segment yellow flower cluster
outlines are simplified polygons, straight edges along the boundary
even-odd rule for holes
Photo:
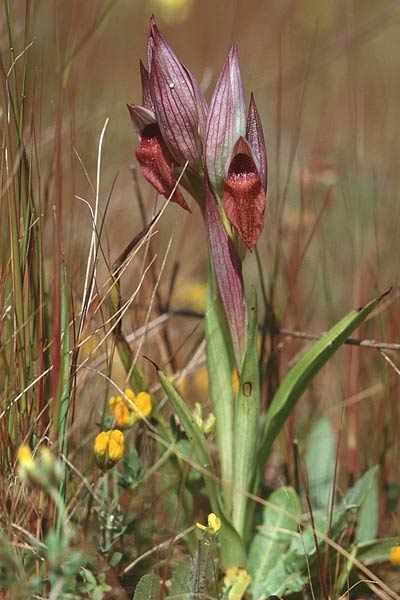
[[[94,452],[97,464],[100,468],[105,469],[111,468],[112,466],[122,458],[124,450],[124,434],[119,430],[110,430],[99,433],[96,437],[94,443]]]
[[[123,396],[110,397],[109,404],[113,414],[116,428],[109,431],[103,431],[96,436],[93,449],[98,466],[103,469],[109,469],[122,458],[124,450],[124,436],[122,431],[132,426],[138,420],[143,419],[149,416],[152,410],[151,397],[147,392],[141,392],[137,395],[130,389],[126,389]]]
[[[126,389],[124,393],[124,397],[120,396],[111,397],[109,403],[111,409],[113,413],[116,425],[121,430],[128,428],[133,425],[135,421],[148,417],[152,411],[151,396],[146,392],[141,392],[135,396],[134,392],[130,389]]]

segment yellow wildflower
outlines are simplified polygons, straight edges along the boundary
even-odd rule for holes
[[[125,429],[131,426],[133,421],[131,412],[128,408],[125,403],[119,395],[115,397],[111,397],[109,403],[112,411],[114,415],[116,426],[120,429]]]
[[[151,397],[149,393],[143,391],[138,394],[133,400],[133,411],[135,415],[136,419],[140,420],[149,416],[152,410]],[[128,391],[132,393],[131,390],[126,390],[125,392],[126,396]]]
[[[36,464],[33,458],[32,453],[30,449],[27,445],[23,445],[19,447],[17,454],[18,468],[18,474],[22,481],[26,483],[35,484],[40,484],[40,479],[38,469]]]
[[[136,396],[132,390],[128,388],[124,393],[124,399],[120,396],[110,397],[109,404],[114,415],[116,426],[119,429],[123,430],[133,425],[135,421],[148,417],[150,414],[152,409],[151,402],[151,396],[146,392],[141,392]]]
[[[400,546],[396,546],[391,548],[389,556],[389,560],[392,565],[396,567],[400,567]]]
[[[196,527],[204,531],[207,531],[210,535],[215,535],[220,528],[221,526],[221,522],[220,518],[215,515],[214,513],[210,513],[208,516],[208,522],[207,526],[197,522]]]
[[[210,513],[208,516],[208,531],[212,534],[214,534],[220,529],[221,525],[221,519],[214,514],[215,513]]]
[[[36,458],[34,459],[31,451],[28,446],[24,445],[18,449],[17,457],[18,463],[18,474],[22,480],[28,483],[39,486],[46,490],[57,487],[61,477],[61,466],[48,448],[44,446],[40,448]]]
[[[224,581],[225,589],[230,588],[228,595],[228,600],[241,600],[246,590],[249,585],[251,580],[251,576],[245,568],[235,567],[231,567],[226,570]]]
[[[196,423],[201,431],[206,435],[212,433],[215,429],[215,424],[216,420],[215,416],[211,411],[208,415],[207,418],[203,420],[202,409],[200,403],[196,402],[195,404],[195,408],[193,412],[193,416]]]
[[[108,450],[110,459],[114,462],[118,461],[122,458],[124,450],[124,436],[122,432],[118,430],[112,430],[108,433],[110,434],[109,439],[109,446]]]
[[[97,464],[100,468],[107,469],[111,467],[122,458],[124,450],[124,434],[119,430],[111,430],[106,432],[102,432],[97,435],[94,442],[94,452]]]
[[[17,454],[17,459],[20,467],[21,466],[27,467],[32,466],[34,462],[31,450],[30,449],[27,445],[23,445],[19,447]]]

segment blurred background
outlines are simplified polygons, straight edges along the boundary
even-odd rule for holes
[[[183,63],[195,74],[208,100],[231,44],[237,43],[246,95],[253,90],[264,125],[269,162],[268,206],[264,234],[258,246],[260,266],[253,254],[245,259],[245,280],[257,283],[261,293],[259,267],[279,327],[313,334],[327,329],[344,314],[392,286],[392,293],[378,315],[358,332],[356,336],[399,342],[399,248],[400,204],[399,200],[400,100],[400,2],[372,0],[193,0],[31,1],[32,17],[27,37],[25,3],[13,1],[12,6],[15,49],[10,54],[6,21],[0,19],[0,39],[4,71],[21,68],[20,52],[28,53],[28,83],[26,95],[24,137],[31,161],[36,165],[34,182],[49,232],[44,249],[45,266],[51,274],[54,248],[52,209],[56,196],[62,203],[62,244],[70,274],[71,294],[79,311],[92,227],[89,205],[94,206],[99,137],[106,122],[100,172],[100,208],[104,223],[98,274],[99,304],[110,266],[163,203],[137,170],[134,154],[138,142],[125,103],[142,101],[138,59],[145,59],[150,14],[154,13],[159,27]],[[344,425],[344,448],[350,477],[355,477],[371,464],[382,463],[384,499],[397,498],[399,463],[398,353],[390,353],[392,365],[378,350],[349,346],[341,350],[303,398],[288,429],[288,441],[309,428],[312,416],[327,415],[336,429]],[[129,298],[153,255],[156,259],[124,321],[127,335],[143,325],[158,276],[162,277],[150,321],[166,309],[203,311],[208,258],[201,215],[193,200],[189,200],[193,211],[190,215],[175,205],[169,206],[156,228],[149,250],[133,260],[123,279],[123,295]],[[181,370],[195,357],[203,336],[200,319],[175,317],[168,322],[167,335],[148,336],[141,353],[157,356],[166,370]],[[273,350],[281,377],[307,342],[282,335],[276,338]],[[93,424],[103,396],[104,378],[88,372],[85,377],[85,420]],[[207,400],[207,386],[201,353],[186,384],[192,399]],[[98,310],[90,326],[91,344],[107,315]],[[4,102],[0,116],[0,131],[4,128],[7,108]],[[113,377],[122,384],[123,374],[116,367]],[[400,525],[392,513],[388,527]]]

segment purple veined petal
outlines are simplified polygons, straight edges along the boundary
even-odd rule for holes
[[[235,145],[224,188],[222,203],[227,217],[247,247],[252,251],[264,228],[265,198],[265,193],[252,150],[245,138],[240,138]]]
[[[147,125],[156,124],[156,119],[154,113],[150,110],[146,108],[139,105],[133,104],[127,104],[133,126],[140,137],[144,129]]]
[[[245,339],[245,313],[244,290],[241,262],[236,249],[227,232],[221,218],[216,200],[207,181],[206,182],[206,199],[205,220],[208,234],[210,250],[221,297],[227,319],[234,348],[237,365],[240,371]]]
[[[150,110],[154,112],[154,107],[153,102],[151,96],[150,89],[149,74],[141,60],[140,63],[140,69],[142,88],[142,101],[143,107]]]
[[[150,89],[156,117],[168,148],[178,164],[183,165],[188,160],[190,170],[202,174],[203,137],[205,132],[207,107],[197,82],[190,72],[180,62],[156,26],[154,19],[151,20],[152,55],[150,70]]]
[[[147,61],[149,74],[151,71],[152,60],[153,52],[153,41],[152,32],[153,24],[155,24],[155,20],[153,14],[150,19],[150,29],[148,38],[147,43]]]
[[[253,153],[264,190],[265,192],[267,187],[268,171],[266,148],[262,124],[253,94],[251,95],[246,127],[246,138],[249,143]]]
[[[245,135],[246,125],[246,111],[244,93],[238,58],[237,46],[233,46],[230,50],[216,85],[209,110],[206,129],[205,148],[205,162],[210,183],[218,196],[222,194],[225,179],[234,144],[238,138]]]

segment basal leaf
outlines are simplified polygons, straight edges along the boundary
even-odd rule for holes
[[[380,503],[378,479],[375,477],[369,490],[366,495],[361,507],[357,522],[356,539],[356,543],[359,543],[374,540],[378,534],[379,523]]]
[[[282,556],[290,544],[293,538],[293,533],[298,531],[298,522],[301,516],[301,510],[300,501],[294,489],[284,487],[273,492],[269,498],[269,503],[276,506],[276,510],[271,506],[266,506],[263,511],[262,525],[253,540],[249,554],[248,567],[252,577],[251,584],[251,589],[254,599],[267,597],[269,595],[282,593],[282,586],[286,585],[287,573],[283,568],[275,568],[279,565],[283,565]]]
[[[161,591],[161,586],[158,578],[153,574],[146,574],[140,579],[135,591],[134,595],[133,600],[159,600]]]
[[[321,418],[314,425],[307,438],[307,450],[306,457],[307,473],[309,484],[310,494],[313,508],[318,509],[328,509],[330,504],[333,487],[336,455],[336,445],[335,438],[332,426],[329,420],[325,418]]]
[[[386,293],[361,308],[352,311],[335,325],[316,342],[300,359],[285,377],[278,389],[269,408],[263,425],[258,457],[258,465],[261,470],[270,452],[272,445],[293,408],[302,394],[318,372],[328,360],[345,341],[348,336],[360,325],[379,303]]]

